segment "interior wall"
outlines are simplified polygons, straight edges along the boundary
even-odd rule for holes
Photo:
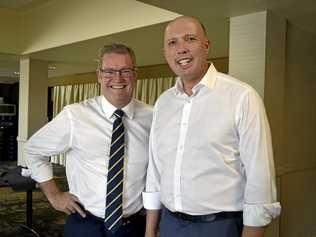
[[[281,202],[282,206],[281,229],[281,237],[288,237],[308,236],[312,237],[316,236],[316,220],[315,216],[316,210],[316,190],[314,182],[316,179],[316,155],[315,151],[316,143],[315,135],[316,129],[316,111],[315,107],[316,95],[316,35],[307,32],[292,24],[288,24],[287,33],[287,42],[285,94],[285,116],[284,120],[285,128],[285,158],[283,166],[283,174],[281,174]]]
[[[20,28],[21,18],[19,14],[15,12],[0,8],[0,27],[1,31],[0,42],[0,53],[18,54],[20,51],[20,40],[19,42]]]
[[[286,55],[286,42],[287,22],[285,18],[269,11],[267,12],[267,32],[266,36],[267,40],[266,47],[266,62],[265,75],[264,102],[271,130],[272,136],[274,159],[276,169],[279,171],[284,164],[284,135],[285,103],[285,87]]]
[[[85,73],[81,74],[49,78],[48,81],[48,86],[51,87],[59,85],[69,85],[73,84],[92,83],[97,82],[95,71],[90,73]],[[150,66],[139,67],[137,73],[137,79],[141,80],[142,79],[175,76],[175,75],[171,70],[167,64],[162,64],[158,65],[154,65]],[[228,71],[228,57],[209,59],[209,61],[213,63],[218,71],[225,73],[229,72]]]
[[[313,35],[289,23],[287,36],[288,40],[287,49],[286,94],[286,123],[287,163],[293,167],[304,168],[316,167],[316,155],[315,151],[316,143],[315,135],[316,129],[316,111],[315,107],[316,95],[316,35]]]
[[[316,220],[315,216],[316,210],[316,187],[313,182],[316,178],[316,169],[311,169],[309,170],[305,170],[297,171],[286,174],[282,176],[281,181],[281,198],[282,202],[281,233],[281,237],[316,237]]]

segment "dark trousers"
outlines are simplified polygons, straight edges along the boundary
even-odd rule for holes
[[[172,214],[166,208],[162,208],[162,212],[160,226],[160,237],[240,237],[242,232],[243,224],[242,216],[224,219],[217,220],[209,222],[194,222],[182,219],[177,217]]]
[[[77,212],[68,216],[66,222],[64,229],[64,236],[67,237],[140,237],[144,236],[145,230],[145,216],[137,214],[130,219],[125,220],[120,228],[114,234],[109,231],[104,227],[104,223],[102,219],[94,216],[88,213],[86,217],[82,218]]]

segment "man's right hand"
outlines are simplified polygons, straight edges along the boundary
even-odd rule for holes
[[[69,215],[76,212],[80,214],[83,217],[87,216],[86,215],[84,211],[81,207],[79,199],[74,195],[68,192],[60,192],[57,194],[55,194],[55,197],[49,200],[51,204],[56,210],[65,212],[66,213]]]
[[[39,186],[42,190],[53,207],[54,209],[67,213],[68,215],[72,213],[78,212],[83,218],[87,216],[86,215],[85,211],[81,207],[79,199],[74,195],[68,192],[62,192],[57,186],[54,180],[52,178],[51,180],[44,182],[40,183]]]

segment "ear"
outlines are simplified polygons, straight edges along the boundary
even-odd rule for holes
[[[96,71],[96,73],[97,79],[100,84],[102,79],[100,72],[98,68]]]
[[[162,51],[163,55],[166,61],[167,61],[166,55],[166,51],[164,47],[163,46]]]
[[[211,47],[211,42],[207,39],[205,39],[205,43],[204,43],[207,54],[208,53]]]

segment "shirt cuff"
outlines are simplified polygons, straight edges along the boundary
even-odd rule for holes
[[[35,180],[38,183],[46,182],[47,181],[53,179],[53,171],[52,166],[49,162],[49,164],[43,165],[40,168],[36,169],[37,170],[31,168],[31,178]]]
[[[160,192],[143,192],[142,194],[143,200],[143,204],[145,209],[150,210],[156,210],[161,209],[160,194]]]
[[[244,204],[243,213],[243,224],[246,226],[258,227],[265,226],[269,224],[273,218],[275,218],[280,215],[281,210],[281,206],[279,202],[275,202],[277,203],[265,204],[259,204],[261,205],[255,204]]]

